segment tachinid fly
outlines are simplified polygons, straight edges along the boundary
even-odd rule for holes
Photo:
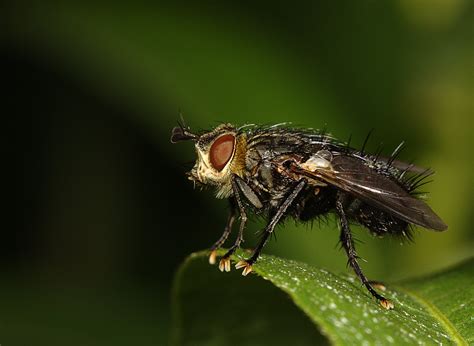
[[[236,127],[230,124],[223,124],[208,132],[194,133],[182,123],[172,130],[171,143],[194,140],[197,156],[196,164],[188,174],[189,179],[200,185],[215,186],[218,198],[227,198],[230,204],[230,214],[223,234],[211,248],[210,263],[215,264],[217,251],[229,237],[237,212],[240,217],[240,225],[236,241],[219,262],[220,271],[230,271],[230,257],[241,244],[249,210],[266,217],[268,221],[260,241],[249,258],[236,264],[237,269],[243,268],[243,275],[250,273],[264,246],[278,223],[288,216],[303,221],[308,221],[328,213],[335,213],[340,220],[340,242],[348,257],[348,263],[371,294],[387,309],[393,308],[393,304],[373,289],[374,284],[365,277],[359,264],[349,223],[358,223],[379,236],[390,234],[409,238],[411,224],[437,231],[447,230],[447,226],[424,201],[417,198],[415,191],[432,172],[394,159],[401,149],[400,145],[388,159],[366,153],[363,149],[357,150],[320,131],[291,128],[283,124],[271,126],[259,126],[251,125]]]

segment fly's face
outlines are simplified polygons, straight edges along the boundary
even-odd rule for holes
[[[195,140],[195,146],[197,157],[195,165],[188,174],[190,180],[206,185],[226,185],[230,184],[232,163],[234,159],[236,151],[236,132],[235,128],[228,124],[223,124],[211,131],[198,136],[190,133],[187,128],[179,127],[173,129],[172,142],[190,139]]]
[[[236,151],[236,134],[233,128],[228,125],[221,125],[213,131],[202,135],[195,145],[197,156],[196,163],[188,175],[190,179],[201,183],[213,185],[226,184],[230,182],[231,170],[230,168]]]

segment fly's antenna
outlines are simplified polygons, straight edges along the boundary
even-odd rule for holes
[[[177,121],[179,127],[184,131],[184,130],[189,129],[186,124],[184,119],[183,114],[180,109],[179,111],[178,109],[179,119]]]
[[[182,112],[179,112],[179,116],[180,118],[177,122],[178,126],[173,128],[172,131],[171,139],[171,143],[175,143],[188,140],[196,140],[200,137],[198,135],[191,132],[190,128],[186,125],[183,117],[181,113]]]

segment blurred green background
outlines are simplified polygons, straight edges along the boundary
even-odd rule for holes
[[[226,217],[226,202],[214,199],[212,191],[196,191],[184,176],[195,157],[191,144],[171,145],[168,138],[181,110],[192,129],[206,129],[224,121],[237,124],[291,122],[297,125],[319,128],[326,127],[334,136],[346,140],[352,133],[352,144],[360,147],[369,129],[376,129],[368,148],[375,151],[382,141],[386,155],[403,139],[408,143],[400,158],[437,170],[433,183],[426,186],[430,204],[450,227],[446,233],[417,230],[414,243],[399,244],[397,239],[375,239],[362,229],[356,231],[365,271],[370,278],[389,281],[421,275],[449,266],[473,254],[473,120],[474,2],[466,0],[402,0],[394,1],[345,1],[300,3],[284,6],[274,2],[238,2],[120,3],[108,4],[17,1],[1,9],[0,58],[4,88],[2,108],[6,154],[4,159],[6,211],[0,240],[0,344],[5,345],[154,345],[166,343],[170,324],[169,292],[174,270],[188,253],[208,247],[221,235]],[[335,271],[345,271],[346,256],[336,248],[339,233],[332,216],[327,224],[297,225],[289,221],[277,231],[277,241],[271,241],[265,252],[314,264]],[[245,246],[250,248],[262,223],[256,220],[249,225]]]

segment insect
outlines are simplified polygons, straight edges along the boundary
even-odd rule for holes
[[[182,123],[172,129],[171,143],[190,140],[195,142],[197,161],[187,177],[196,184],[216,187],[216,197],[229,199],[230,211],[224,232],[211,248],[209,263],[216,263],[216,252],[229,237],[236,217],[240,215],[240,223],[236,240],[220,260],[218,268],[222,271],[230,271],[230,257],[241,245],[249,211],[262,215],[268,220],[260,241],[249,258],[236,264],[237,269],[243,268],[243,275],[249,274],[276,225],[284,219],[289,217],[302,221],[309,221],[329,213],[335,213],[340,223],[340,242],[348,257],[348,263],[371,295],[377,299],[384,308],[392,310],[393,304],[373,288],[377,285],[367,279],[359,265],[350,223],[360,224],[377,236],[392,235],[410,238],[412,224],[436,231],[446,230],[447,226],[426,203],[417,197],[416,190],[433,172],[396,160],[403,143],[387,158],[365,153],[365,141],[362,150],[355,149],[324,132],[310,129],[295,129],[283,124],[268,126],[249,125],[238,127],[228,124],[222,124],[208,132],[194,133]]]

